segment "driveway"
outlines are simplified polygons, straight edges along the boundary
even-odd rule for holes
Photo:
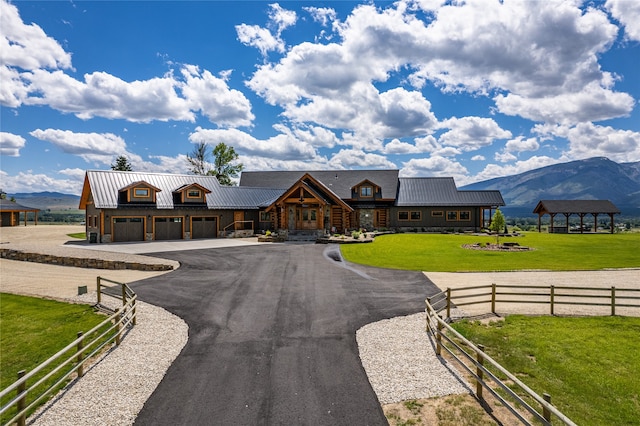
[[[189,341],[136,419],[137,425],[355,425],[387,425],[386,420],[361,364],[355,339],[355,331],[367,323],[424,310],[424,297],[439,291],[422,273],[379,269],[350,265],[340,261],[337,245],[276,244],[219,249],[161,253],[157,256],[179,261],[182,266],[174,272],[137,282],[132,285],[142,301],[161,306],[185,320],[189,326]]]

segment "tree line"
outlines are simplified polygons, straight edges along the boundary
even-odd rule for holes
[[[189,172],[195,175],[215,176],[220,184],[230,186],[234,184],[233,181],[240,174],[244,167],[242,163],[237,162],[239,156],[233,147],[229,146],[222,142],[217,144],[210,152],[208,144],[201,142],[196,145],[191,153],[186,154],[186,159],[189,168]],[[111,165],[111,169],[117,171],[133,171],[132,165],[128,158],[124,155],[119,155]]]

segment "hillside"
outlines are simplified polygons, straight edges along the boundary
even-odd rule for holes
[[[41,210],[62,211],[82,212],[78,209],[80,197],[76,195],[66,194],[55,192],[39,192],[37,193],[23,193],[7,194],[7,198],[14,197],[19,204],[29,207],[37,208]]]
[[[617,163],[602,157],[588,159],[553,165],[529,171],[516,175],[493,179],[469,185],[459,188],[465,190],[500,190],[507,205],[503,209],[504,213],[510,216],[520,216],[531,215],[534,208],[540,199],[606,199],[612,201],[622,212],[626,216],[640,216],[640,162],[632,163]]]

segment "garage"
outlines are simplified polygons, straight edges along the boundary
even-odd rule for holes
[[[144,220],[142,217],[117,217],[113,219],[112,241],[116,242],[145,241]]]
[[[216,238],[217,234],[217,217],[193,217],[191,220],[191,239]]]
[[[183,224],[182,217],[154,217],[154,240],[175,240],[183,238]]]

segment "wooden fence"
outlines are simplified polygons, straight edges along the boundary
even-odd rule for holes
[[[16,424],[20,426],[24,426],[27,414],[32,412],[44,399],[62,387],[65,382],[76,376],[80,379],[84,374],[85,367],[91,358],[97,355],[107,346],[114,342],[119,345],[127,329],[135,325],[137,296],[126,284],[108,280],[104,278],[97,277],[97,308],[112,313],[109,317],[86,333],[78,332],[77,339],[70,343],[64,348],[29,372],[23,370],[18,373],[18,379],[12,384],[0,392],[0,401],[4,401],[0,408],[3,425]],[[122,300],[122,307],[112,310],[102,303],[107,296],[116,297]],[[113,292],[114,287],[108,286],[102,282],[115,283],[117,291]],[[5,403],[13,391],[17,394]],[[15,406],[15,414],[11,411]],[[12,417],[5,420],[8,415]]]
[[[549,313],[554,315],[556,305],[578,305],[610,308],[611,315],[615,315],[616,307],[640,308],[640,289],[601,288],[558,286],[520,286],[491,284],[453,289],[449,289],[426,299],[427,331],[435,337],[436,354],[441,357],[443,349],[476,381],[476,397],[482,401],[485,388],[502,405],[525,425],[539,424],[550,425],[554,418],[566,425],[576,425],[571,420],[551,404],[551,396],[547,394],[540,396],[520,380],[485,353],[482,345],[476,345],[465,338],[449,325],[452,307],[486,303],[492,313],[496,313],[496,308],[499,303],[545,303],[550,305]],[[500,389],[506,397],[502,396],[496,389]],[[507,378],[502,381],[497,374]]]

